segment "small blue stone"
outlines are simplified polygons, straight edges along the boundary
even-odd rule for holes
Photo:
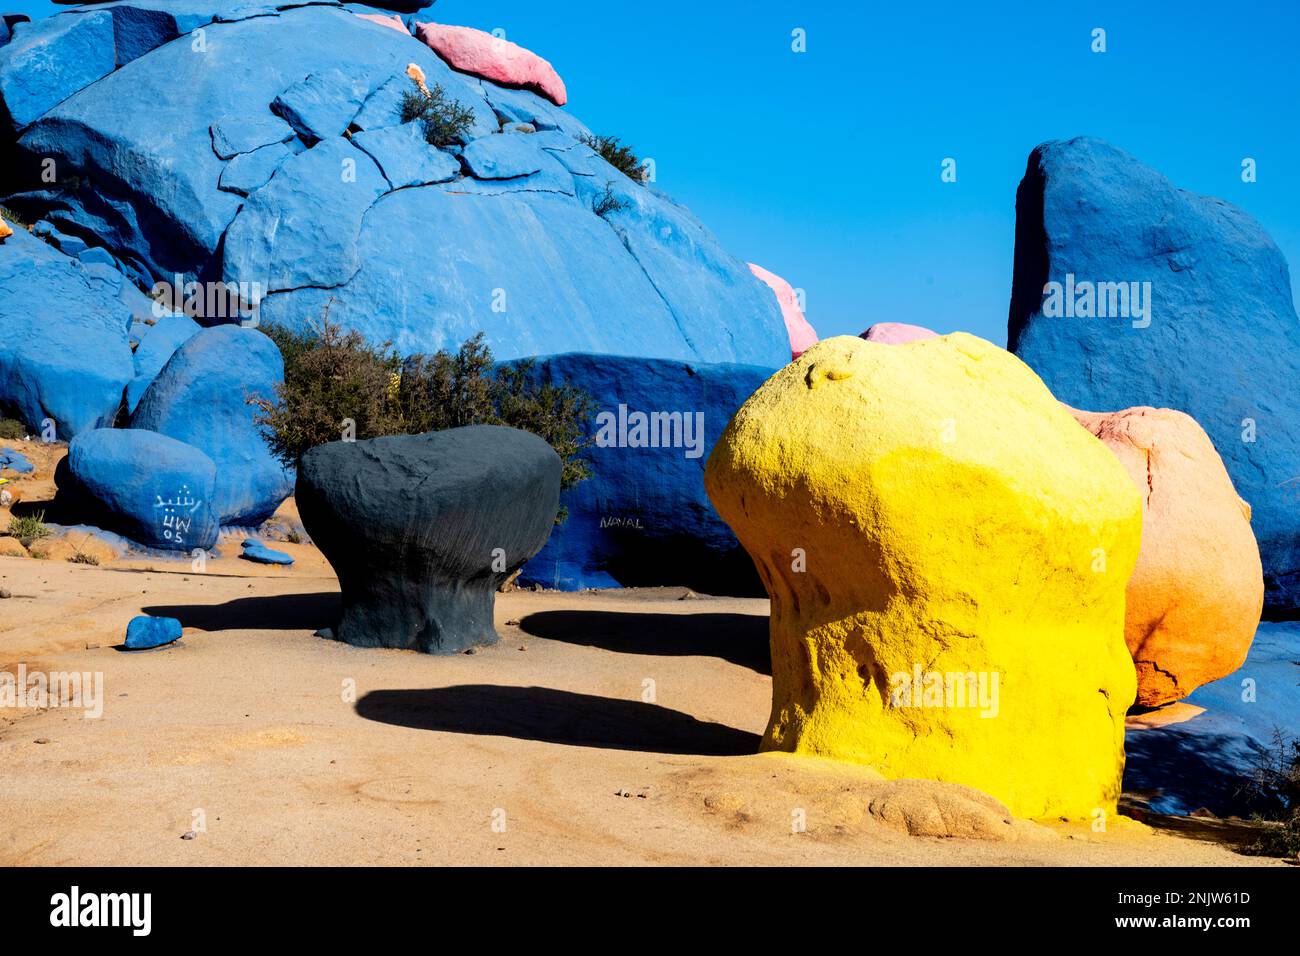
[[[243,552],[241,556],[245,559],[259,563],[288,566],[294,564],[294,559],[286,553],[269,548],[257,539],[250,538],[243,542]]]
[[[176,641],[182,636],[182,626],[179,620],[169,617],[155,617],[142,615],[134,618],[128,624],[125,642],[125,647],[134,650],[148,649],[163,646]]]

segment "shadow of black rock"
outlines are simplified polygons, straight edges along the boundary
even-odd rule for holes
[[[681,755],[732,756],[756,754],[760,735],[704,720],[657,705],[539,687],[479,685],[426,689],[379,690],[366,694],[356,703],[356,712],[367,720],[416,729],[504,737],[567,745]]]
[[[157,605],[141,608],[144,614],[177,618],[184,627],[192,627],[208,631],[259,629],[286,630],[313,630],[333,626],[341,613],[340,595],[336,592],[311,593],[244,597],[218,604]]]
[[[771,664],[767,616],[729,613],[668,614],[603,611],[558,610],[532,613],[521,620],[520,629],[533,636],[622,653],[670,656],[713,656],[766,675],[771,673]]]

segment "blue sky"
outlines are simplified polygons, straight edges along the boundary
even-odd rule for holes
[[[821,335],[856,334],[875,321],[905,321],[945,331],[964,329],[1005,344],[1016,190],[1029,151],[1041,141],[1085,134],[1106,138],[1189,189],[1235,201],[1263,223],[1293,266],[1300,264],[1300,185],[1292,165],[1300,160],[1300,1],[1155,3],[1005,2],[870,4],[845,0],[616,3],[574,0],[558,5],[526,0],[438,0],[426,18],[506,32],[508,38],[550,59],[568,85],[571,110],[597,132],[618,136],[657,163],[658,185],[693,209],[736,256],[764,265],[806,292],[808,317]],[[1241,183],[1241,159],[1258,161],[1258,183]],[[5,9],[53,10],[51,3],[11,0]],[[941,182],[941,161],[957,160],[957,183]],[[1108,51],[1093,54],[1091,31],[1105,28]],[[793,53],[791,31],[806,30],[807,52]]]

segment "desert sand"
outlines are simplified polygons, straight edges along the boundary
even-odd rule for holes
[[[472,654],[438,657],[393,650],[358,649],[315,636],[337,605],[337,583],[307,545],[280,545],[301,559],[287,572],[223,558],[196,575],[187,562],[119,562],[99,567],[54,560],[0,557],[0,586],[13,596],[0,602],[0,666],[7,670],[103,672],[104,707],[97,720],[71,708],[0,709],[0,864],[139,864],[839,864],[1266,865],[1207,839],[1169,834],[1120,817],[1099,834],[1083,824],[998,824],[981,839],[913,837],[871,814],[867,807],[889,786],[867,768],[756,752],[770,703],[764,600],[696,597],[681,589],[502,593],[496,606],[500,643]],[[138,612],[179,616],[186,634],[176,645],[144,653],[117,650],[127,621]],[[807,829],[794,833],[799,810]]]

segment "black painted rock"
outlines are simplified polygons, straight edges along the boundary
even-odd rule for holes
[[[543,439],[529,433],[500,426],[472,426],[414,436],[392,436],[356,442],[334,442],[314,448],[302,457],[295,493],[302,523],[340,578],[343,614],[334,632],[338,639],[355,646],[407,648],[429,653],[452,653],[498,640],[493,625],[494,595],[502,582],[545,545],[558,511],[561,459]]]

